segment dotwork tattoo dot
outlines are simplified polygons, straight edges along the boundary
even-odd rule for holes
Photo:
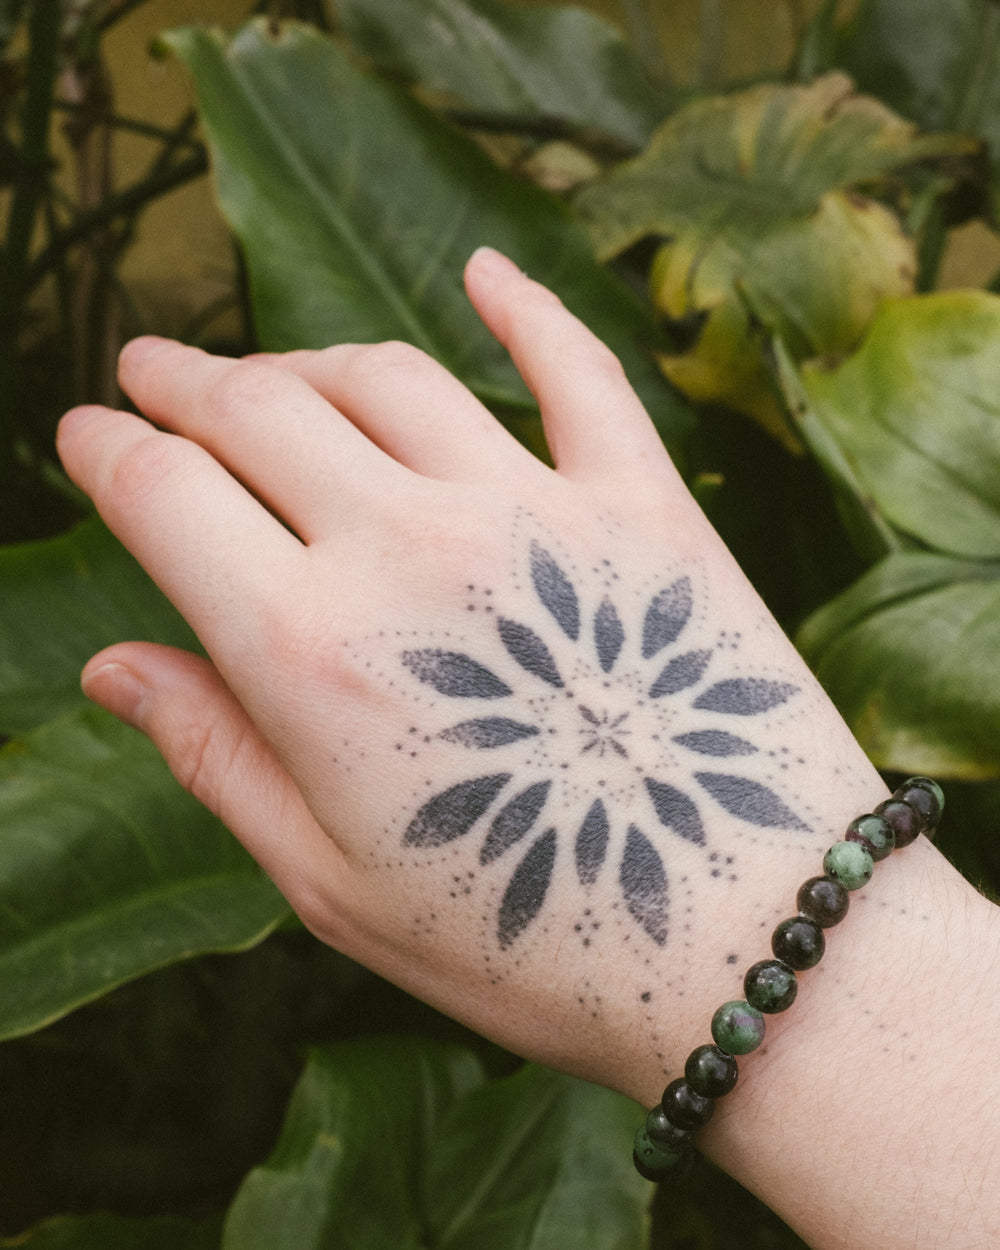
[[[695,637],[704,607],[690,575],[671,576],[639,598],[628,592],[607,560],[582,575],[546,542],[527,543],[523,566],[506,611],[504,594],[483,588],[476,593],[491,606],[469,623],[482,631],[478,642],[446,635],[447,645],[409,645],[398,653],[400,672],[434,714],[454,706],[455,718],[441,727],[410,726],[412,740],[457,752],[456,761],[482,759],[483,765],[430,794],[409,817],[401,842],[410,850],[434,850],[471,838],[480,868],[500,875],[488,923],[501,950],[512,948],[546,908],[560,863],[560,890],[573,877],[585,901],[599,882],[619,897],[629,935],[661,947],[668,941],[671,902],[670,839],[706,856],[706,872],[719,879],[721,857],[709,847],[712,817],[722,811],[750,829],[808,833],[811,825],[767,782],[789,754],[752,731],[800,694],[796,684],[742,669],[739,633],[721,633],[715,641]],[[601,926],[588,907],[573,928],[585,946],[595,939]]]

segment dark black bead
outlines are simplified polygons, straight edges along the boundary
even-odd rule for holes
[[[848,912],[850,901],[849,892],[842,883],[833,878],[819,875],[808,880],[799,889],[796,901],[800,913],[823,929],[830,928],[841,922]]]
[[[892,828],[895,834],[897,848],[907,847],[918,837],[924,826],[924,819],[914,806],[900,799],[892,798],[874,807],[874,814],[882,817]]]
[[[744,979],[744,996],[751,1005],[761,1012],[773,1014],[781,1012],[789,1008],[795,1000],[798,988],[794,971],[783,962],[776,960],[765,960],[754,964],[747,972]]]
[[[707,1044],[694,1049],[688,1058],[685,1067],[685,1077],[690,1088],[698,1094],[710,1098],[719,1098],[730,1092],[735,1085],[738,1077],[738,1067],[736,1059],[713,1044]]]
[[[678,1078],[670,1083],[665,1090],[661,1101],[663,1109],[668,1119],[679,1128],[695,1130],[708,1123],[714,1111],[714,1099],[695,1092],[684,1078]]]
[[[910,779],[894,792],[893,798],[906,802],[916,809],[925,822],[922,830],[928,837],[932,837],[943,811],[942,793],[940,787],[928,778],[918,777]]]
[[[679,1128],[668,1119],[662,1105],[658,1105],[648,1112],[644,1125],[649,1139],[658,1147],[665,1150],[677,1151],[692,1148],[694,1141],[694,1134],[691,1130]]]
[[[775,957],[796,971],[810,969],[820,962],[825,951],[825,939],[821,928],[813,921],[803,916],[797,916],[779,923],[772,936],[772,950]]]

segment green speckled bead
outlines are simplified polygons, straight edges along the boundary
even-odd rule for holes
[[[859,844],[869,853],[875,862],[879,862],[889,856],[895,847],[895,834],[889,822],[879,815],[871,814],[859,817],[852,821],[846,831],[845,840]]]
[[[765,1023],[762,1013],[745,1000],[731,1000],[718,1008],[712,1017],[711,1028],[712,1036],[719,1048],[729,1054],[738,1055],[747,1054],[758,1048],[764,1039]]]
[[[865,885],[870,879],[874,870],[874,861],[869,852],[856,842],[841,841],[830,847],[823,860],[823,869],[826,874],[836,878],[850,891],[858,889]]]
[[[634,1152],[636,1160],[647,1170],[654,1173],[669,1171],[679,1165],[690,1150],[690,1146],[675,1148],[661,1146],[651,1140],[644,1124],[637,1130],[634,1140]]]
[[[698,1094],[715,1099],[730,1093],[738,1080],[738,1066],[734,1057],[713,1044],[705,1044],[692,1051],[685,1064],[685,1078],[692,1089]]]
[[[748,1002],[759,1011],[770,1014],[779,1013],[789,1008],[796,998],[798,986],[794,971],[779,960],[765,960],[754,964],[747,972],[744,979],[744,993]]]

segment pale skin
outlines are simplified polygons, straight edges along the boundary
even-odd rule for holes
[[[884,785],[694,503],[613,357],[554,297],[494,252],[477,252],[465,276],[474,309],[508,350],[539,401],[554,469],[530,457],[445,369],[403,345],[351,346],[234,362],[161,340],[139,339],[122,353],[120,383],[147,418],[86,406],[63,419],[58,448],[69,473],[194,627],[210,660],[135,641],[102,651],[83,672],[86,694],[151,737],[181,782],[228,824],[319,938],[518,1053],[614,1087],[649,1107],[707,1033],[713,1008],[740,995],[744,969],[769,955],[769,934],[850,820],[887,797]],[[786,1014],[769,1018],[767,1039],[699,1139],[702,1149],[767,1202],[817,1250],[866,1246],[976,1250],[1000,1239],[1000,1082],[993,1054],[1000,997],[1000,931],[996,912],[923,838],[879,865]]]

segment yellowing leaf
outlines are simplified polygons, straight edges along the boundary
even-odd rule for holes
[[[669,378],[696,400],[724,402],[755,417],[774,433],[791,443],[755,326],[760,322],[783,338],[795,358],[845,353],[854,347],[883,299],[912,291],[916,266],[914,248],[893,212],[871,196],[896,170],[919,161],[968,152],[974,144],[959,135],[923,135],[874,99],[856,95],[848,77],[834,72],[807,86],[769,85],[694,102],[666,121],[641,157],[622,165],[604,182],[582,191],[575,201],[602,255],[609,258],[648,236],[665,240],[652,272],[653,299],[669,321],[699,331],[686,350],[660,358]]]

